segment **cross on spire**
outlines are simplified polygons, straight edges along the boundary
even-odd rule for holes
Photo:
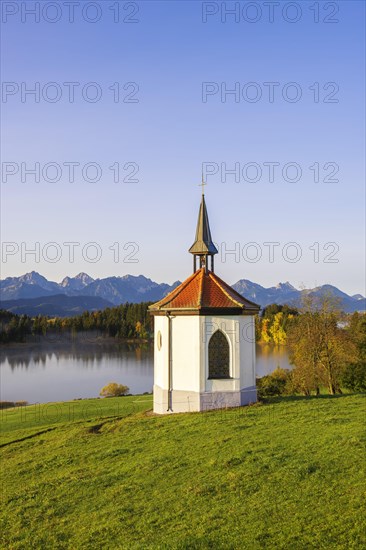
[[[201,186],[202,190],[202,195],[204,195],[204,186],[208,184],[206,182],[205,184],[203,177],[203,172],[202,175],[202,180],[201,184],[198,185]]]

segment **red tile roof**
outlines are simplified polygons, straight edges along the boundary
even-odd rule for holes
[[[153,315],[162,312],[181,310],[204,314],[209,314],[211,309],[216,313],[226,314],[230,309],[230,313],[243,313],[245,312],[253,314],[259,310],[259,306],[246,299],[237,292],[214,273],[209,271],[206,273],[203,267],[194,273],[176,288],[161,300],[150,306],[149,309]]]

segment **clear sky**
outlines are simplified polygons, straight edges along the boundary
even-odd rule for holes
[[[162,283],[186,278],[192,271],[192,260],[187,251],[193,241],[199,204],[202,165],[207,183],[205,192],[213,237],[220,250],[215,271],[231,284],[244,277],[268,287],[287,280],[298,287],[330,283],[349,293],[365,293],[364,100],[365,3],[361,1],[321,2],[255,2],[236,2],[239,11],[232,15],[224,12],[235,7],[235,2],[163,1],[116,2],[111,0],[68,2],[40,2],[39,16],[27,13],[37,2],[2,2],[2,229],[1,277],[17,276],[34,269],[54,281],[84,271],[95,277],[142,274]],[[39,178],[25,171],[33,167],[39,162]],[[39,256],[25,253],[39,246]],[[73,179],[69,163],[77,163]],[[25,92],[36,88],[36,96]],[[236,254],[224,254],[235,248]]]

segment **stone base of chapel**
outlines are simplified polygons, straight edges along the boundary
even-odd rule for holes
[[[153,392],[154,398],[154,404],[153,409],[156,414],[165,414],[189,412],[199,412],[218,409],[244,406],[257,402],[257,390],[255,386],[245,388],[239,391],[196,392],[177,390],[172,390],[170,401],[168,391],[154,384]]]

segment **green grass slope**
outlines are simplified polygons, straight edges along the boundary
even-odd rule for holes
[[[1,462],[2,466],[1,547],[9,549],[39,548],[76,549],[86,548],[237,549],[357,549],[365,547],[365,520],[362,514],[365,473],[365,403],[363,395],[348,395],[340,397],[282,398],[268,404],[228,410],[161,417],[151,415],[151,396],[80,401],[2,411]]]

